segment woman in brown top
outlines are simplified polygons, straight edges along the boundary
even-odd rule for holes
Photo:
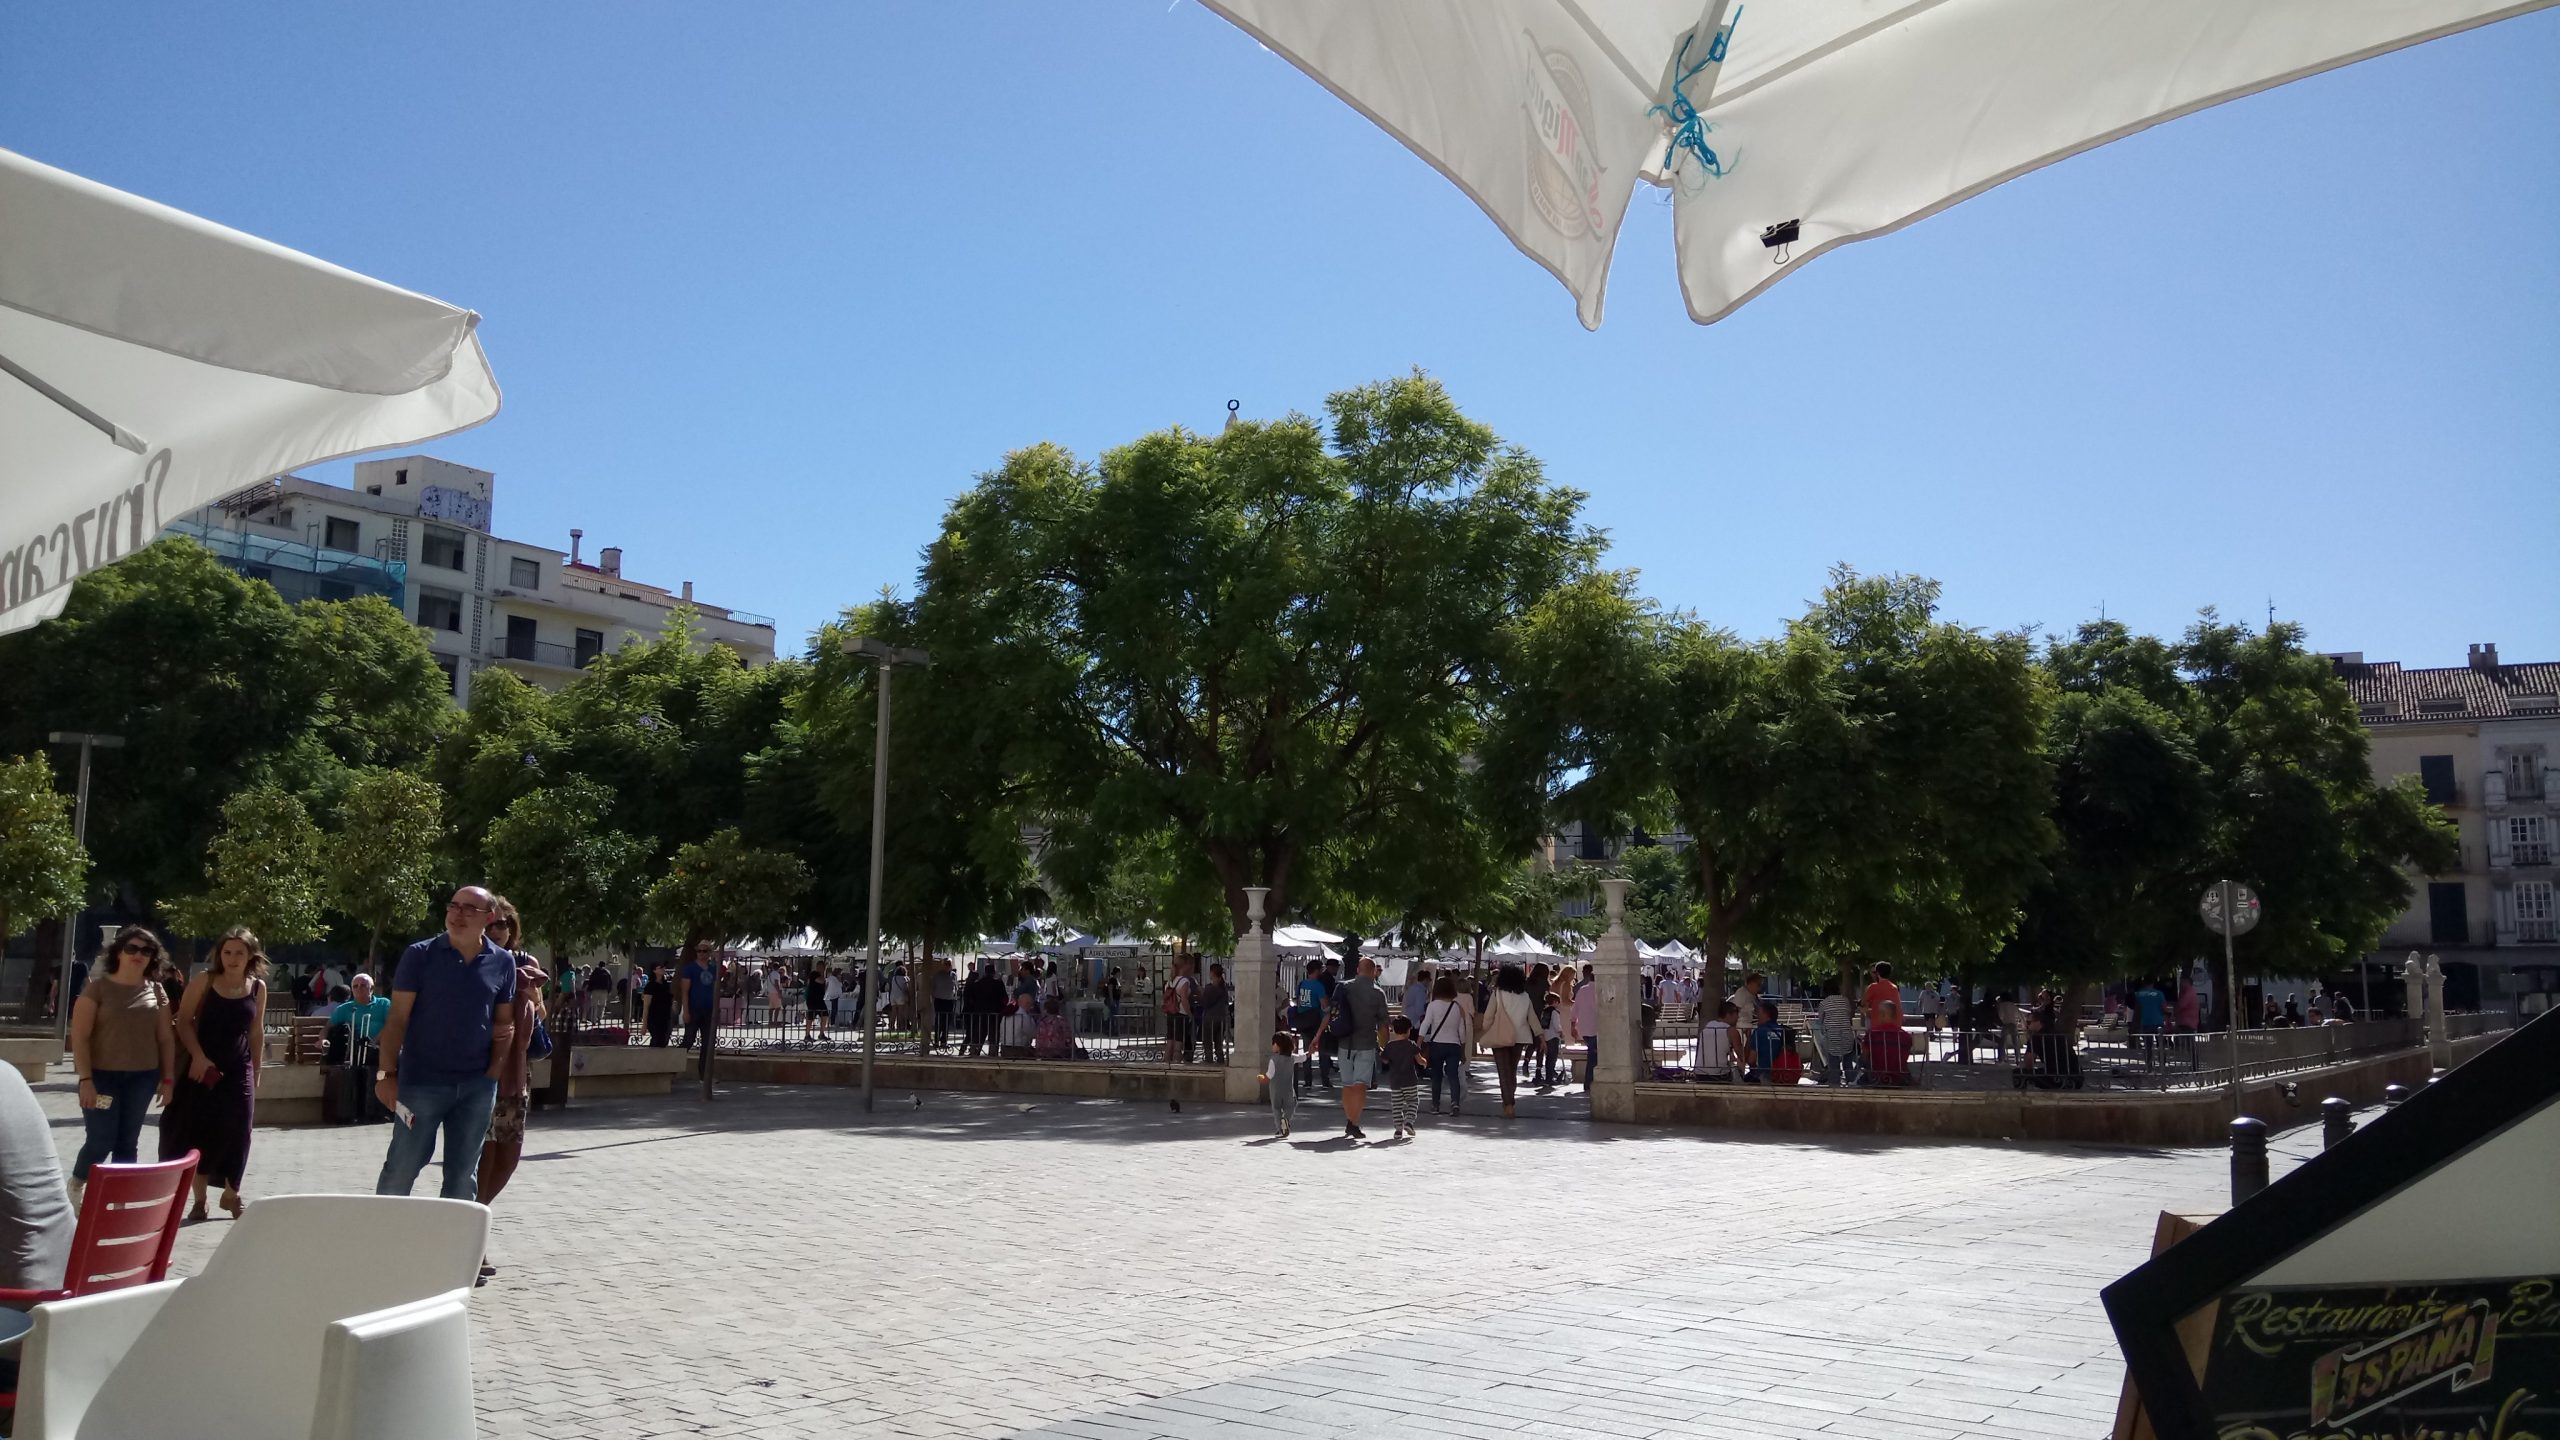
[[[169,1003],[158,985],[147,977],[164,952],[159,940],[142,925],[126,925],[113,934],[74,1006],[69,1029],[86,1137],[73,1166],[74,1186],[83,1185],[92,1167],[104,1159],[121,1164],[135,1164],[141,1130],[154,1094],[165,1104],[176,1074],[176,1047]]]
[[[250,1146],[256,1083],[262,1058],[266,960],[254,933],[234,926],[216,945],[212,962],[185,986],[175,1019],[176,1036],[189,1059],[163,1113],[159,1158],[168,1162],[192,1150],[200,1153],[189,1221],[206,1220],[206,1193],[209,1183],[221,1186],[221,1205],[235,1220],[243,1209],[239,1191]]]

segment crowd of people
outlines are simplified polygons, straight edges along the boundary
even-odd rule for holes
[[[377,995],[369,973],[310,988],[314,1009],[328,1017],[339,1057],[393,1124],[376,1191],[407,1195],[421,1170],[442,1151],[441,1196],[491,1203],[505,1187],[521,1158],[531,1091],[531,1061],[548,1052],[544,995],[551,982],[537,959],[518,949],[523,924],[514,906],[480,887],[466,887],[452,897],[442,932],[407,947],[392,972],[389,996]],[[96,1164],[137,1164],[148,1111],[160,1106],[158,1160],[198,1159],[188,1223],[208,1220],[207,1192],[235,1219],[241,1211],[264,1054],[270,961],[256,935],[236,927],[213,944],[207,964],[181,983],[165,944],[145,926],[115,929],[81,983],[67,1024],[84,1130],[66,1192],[66,1214],[77,1214],[81,1193]]]

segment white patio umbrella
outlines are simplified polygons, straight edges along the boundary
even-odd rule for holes
[[[475,336],[476,315],[0,149],[0,634],[25,628],[60,612],[73,580],[156,539],[165,521],[282,472],[330,458],[434,438],[484,422],[499,409],[499,391]]]
[[[2544,7],[2560,0],[2150,0],[2138,5],[2022,0],[1202,0],[1401,140],[1473,198],[1518,247],[1565,283],[1586,326],[1597,327],[1617,231],[1639,177],[1673,191],[1678,272],[1692,318],[1716,321],[1801,262],[1839,244],[1891,231],[2026,172],[2181,114],[2442,35]]]

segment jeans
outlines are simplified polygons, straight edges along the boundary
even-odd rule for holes
[[[1596,1067],[1598,1048],[1596,1037],[1585,1039],[1586,1052],[1583,1082],[1586,1090],[1592,1087],[1596,1079]]]
[[[1435,1111],[1440,1107],[1444,1075],[1448,1086],[1449,1104],[1454,1112],[1462,1100],[1464,1046],[1458,1042],[1434,1042],[1428,1046],[1427,1061],[1432,1101]]]
[[[1540,1059],[1539,1084],[1555,1084],[1562,1078],[1561,1056],[1562,1036],[1548,1036],[1540,1047]]]
[[[711,1013],[707,1010],[690,1010],[686,1015],[681,1047],[690,1051],[694,1046],[698,1036],[707,1037],[711,1029]]]
[[[435,1154],[439,1129],[444,1140],[442,1198],[476,1200],[477,1167],[491,1121],[496,1093],[496,1080],[480,1078],[465,1082],[425,1083],[402,1081],[398,1088],[398,1103],[408,1109],[412,1120],[404,1125],[395,1114],[390,1146],[377,1181],[377,1195],[409,1195],[418,1173]]]
[[[93,1166],[101,1161],[123,1164],[136,1164],[139,1139],[149,1107],[159,1086],[160,1072],[156,1069],[125,1071],[93,1070],[93,1089],[106,1108],[82,1111],[85,1139],[74,1161],[74,1178],[85,1180]]]
[[[934,1043],[936,1047],[948,1045],[953,1027],[957,1001],[950,999],[936,998],[933,1002],[934,1026]]]

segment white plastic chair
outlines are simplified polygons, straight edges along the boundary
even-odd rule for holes
[[[17,1436],[38,1440],[467,1440],[475,1434],[466,1307],[487,1238],[488,1210],[472,1202],[371,1196],[286,1196],[253,1201],[197,1277],[41,1304],[23,1346]]]

